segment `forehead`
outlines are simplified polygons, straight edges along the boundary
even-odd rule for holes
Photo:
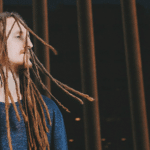
[[[12,17],[8,18],[6,20],[6,35],[7,35],[11,28],[13,24],[15,22],[13,29],[12,29],[11,33],[14,33],[20,31],[20,29],[17,23],[17,22],[14,21],[16,20]],[[23,25],[18,22],[20,26],[23,33],[26,33],[26,30]]]

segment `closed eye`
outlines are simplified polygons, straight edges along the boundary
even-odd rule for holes
[[[22,40],[25,38],[21,35],[17,35],[16,38]]]
[[[21,36],[19,35],[17,36],[15,37],[17,38],[21,38]]]

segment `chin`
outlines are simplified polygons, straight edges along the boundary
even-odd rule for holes
[[[26,63],[23,64],[24,69],[29,67],[28,66],[30,67],[28,68],[32,68],[32,64],[30,60],[29,60],[28,64]]]
[[[30,70],[32,68],[32,64],[30,60],[29,59],[28,64],[26,62],[14,63],[13,64],[14,69],[17,71],[18,69],[18,71],[24,69],[22,70],[26,70],[28,67],[28,65]]]
[[[18,68],[23,69],[27,69],[29,67],[30,70],[32,67],[32,63],[31,62],[27,64],[25,63]]]
[[[32,63],[30,59],[29,58],[28,56],[28,64],[25,59],[27,56],[28,55],[24,55],[23,60],[24,61],[20,63],[22,64],[18,64],[19,68],[23,69],[27,69],[29,65],[29,68],[32,68]],[[20,65],[20,66],[19,67],[19,65]]]

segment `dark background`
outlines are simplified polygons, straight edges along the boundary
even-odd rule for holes
[[[95,47],[96,54],[97,74],[99,101],[102,143],[103,150],[133,150],[130,116],[130,112],[127,81],[126,68],[124,47],[122,23],[120,4],[118,0],[111,1],[107,0],[93,0],[93,21],[94,25]],[[77,19],[77,12],[75,2],[75,0],[70,1],[56,0],[54,1],[50,0],[48,4],[49,18],[49,43],[55,47],[60,55],[55,56],[51,52],[51,74],[57,79],[80,91],[81,91],[80,65],[79,54]],[[69,150],[84,150],[84,139],[83,116],[83,107],[76,100],[65,94],[52,83],[52,93],[67,107],[71,110],[71,114],[66,113],[61,107],[60,109],[63,114],[67,133]],[[149,101],[150,97],[150,79],[149,81],[150,73],[149,69],[150,63],[149,57],[150,55],[150,2],[145,0],[137,1],[137,9],[139,30],[141,50],[143,70],[145,93],[147,107],[148,123],[150,119],[150,113],[149,109],[150,103]],[[30,0],[23,1],[23,0],[14,1],[8,0],[4,0],[4,11],[14,11],[19,13],[25,20],[30,28],[32,29],[32,1]],[[82,121],[75,121],[76,117],[80,117]],[[70,139],[74,139],[73,140],[69,142]]]

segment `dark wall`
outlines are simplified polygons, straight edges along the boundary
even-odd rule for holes
[[[127,79],[123,37],[121,13],[120,5],[114,5],[104,4],[102,5],[93,5],[93,14],[94,26],[97,72],[99,98],[99,102],[101,122],[101,128],[103,144],[103,149],[118,150],[132,149],[132,136],[131,129],[130,114]],[[74,88],[81,91],[80,67],[78,37],[76,6],[69,6],[59,5],[55,11],[49,11],[49,34],[50,44],[54,46],[57,50],[59,55],[57,57],[51,53],[51,73],[54,77]],[[75,100],[61,91],[52,83],[52,92],[61,102],[71,110],[72,114],[67,114],[64,110],[60,108],[64,116],[68,139],[74,139],[74,141],[69,143],[69,149],[72,150],[78,149],[79,150],[84,150],[83,118],[82,113],[83,107]],[[137,5],[138,19],[142,59],[145,90],[146,99],[148,116],[148,120],[150,120],[149,102],[150,96],[150,79],[149,81],[150,73],[149,69],[150,63],[149,57],[150,55],[150,17],[150,13],[146,10],[141,5]],[[32,29],[32,6],[7,6],[9,5],[3,7],[5,11],[15,11],[21,14],[28,24]],[[75,122],[75,117],[80,117],[82,121]]]

